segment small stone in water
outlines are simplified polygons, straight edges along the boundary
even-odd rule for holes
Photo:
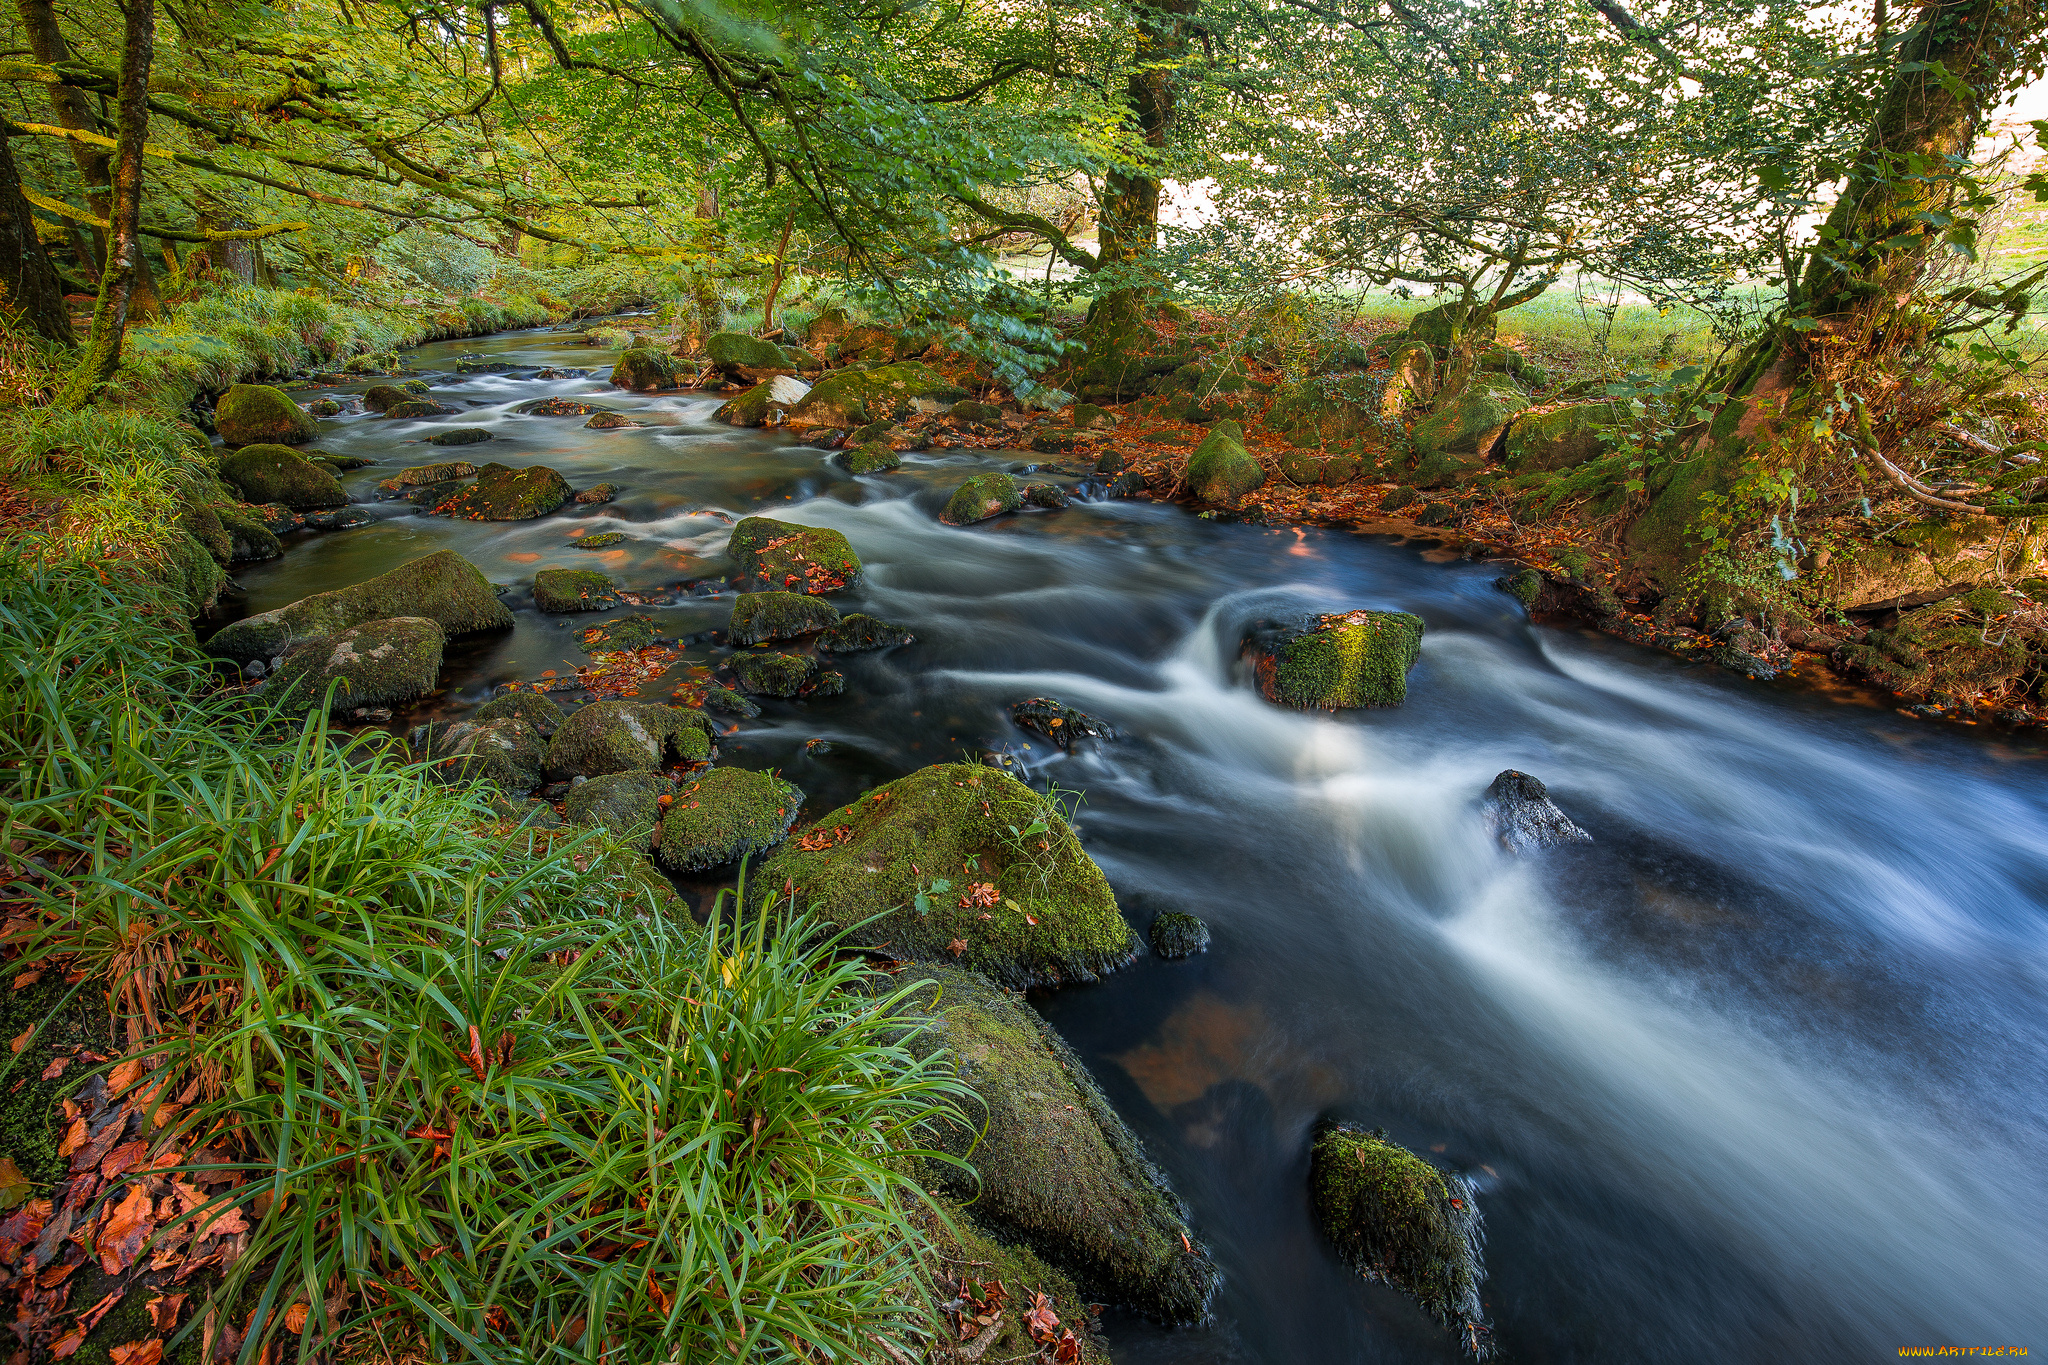
[[[1211,941],[1210,931],[1200,918],[1181,912],[1165,912],[1156,917],[1150,926],[1149,937],[1155,952],[1163,959],[1178,959],[1205,952]]]
[[[624,532],[609,531],[578,539],[574,543],[578,548],[589,549],[600,549],[621,543],[628,539]]]
[[[488,429],[474,427],[457,429],[438,433],[427,438],[429,443],[439,446],[456,446],[486,442],[494,439],[493,434]]]
[[[618,485],[610,483],[602,483],[574,494],[573,501],[579,504],[592,505],[604,504],[614,500],[620,490]]]

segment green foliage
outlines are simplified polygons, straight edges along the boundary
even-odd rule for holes
[[[63,502],[63,527],[84,554],[160,563],[180,529],[165,513],[195,494],[218,493],[209,458],[167,419],[102,407],[76,411],[31,407],[0,411],[0,478],[16,488]]]

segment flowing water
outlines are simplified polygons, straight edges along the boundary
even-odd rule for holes
[[[1504,1361],[1865,1361],[1920,1345],[2048,1347],[2048,769],[2031,743],[1687,666],[1588,632],[1532,625],[1484,564],[1449,562],[1388,538],[1210,524],[1170,505],[1100,500],[953,530],[934,514],[967,473],[1023,463],[981,451],[907,457],[903,472],[856,480],[790,437],[712,424],[710,397],[617,395],[598,382],[434,375],[436,396],[470,412],[416,423],[357,416],[325,422],[319,446],[380,461],[347,480],[358,496],[400,466],[451,457],[555,465],[574,485],[622,484],[618,501],[525,523],[460,523],[374,502],[375,525],[296,542],[283,560],[239,571],[251,612],[371,576],[430,549],[456,548],[499,583],[526,585],[536,567],[599,567],[636,590],[715,575],[730,519],[755,511],[844,530],[868,566],[868,583],[839,602],[915,629],[915,646],[847,659],[845,697],[769,706],[723,746],[729,762],[781,769],[809,793],[812,814],[925,763],[1006,746],[1038,780],[1086,793],[1078,826],[1139,931],[1163,908],[1189,909],[1213,926],[1213,950],[1190,962],[1144,960],[1100,983],[1033,999],[1082,1055],[1181,1192],[1225,1273],[1213,1331],[1168,1331],[1110,1312],[1110,1340],[1123,1363],[1450,1361],[1456,1344],[1396,1293],[1351,1278],[1316,1234],[1305,1195],[1308,1135],[1324,1115],[1365,1122],[1477,1180],[1488,1230],[1486,1299]],[[1234,656],[1252,621],[1363,606],[1417,611],[1429,625],[1405,707],[1333,717],[1280,711],[1252,692]],[[515,631],[450,649],[446,711],[474,705],[497,683],[579,663],[574,623],[535,614],[520,590]],[[1489,843],[1476,798],[1508,766],[1537,774],[1596,842],[1518,859]],[[1125,738],[1066,758],[1008,724],[1008,703],[1045,692],[1112,721]],[[423,349],[413,363],[429,371],[466,349],[527,364],[592,365],[593,351],[532,332]],[[653,425],[611,432],[507,411],[515,402],[554,393],[588,396]],[[722,626],[732,598],[684,596],[651,612],[684,633]],[[449,425],[488,425],[497,441],[455,450],[403,443]],[[575,550],[570,535],[606,529],[632,537],[610,551]]]

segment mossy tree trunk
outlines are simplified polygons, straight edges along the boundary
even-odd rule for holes
[[[110,239],[86,353],[55,400],[55,407],[73,409],[87,406],[118,369],[142,254],[139,221],[143,182],[143,159],[149,112],[148,80],[154,52],[155,0],[127,0],[117,99],[118,119],[109,211]]]
[[[4,126],[0,128],[0,311],[22,318],[43,337],[69,346],[74,339],[64,302],[62,285],[38,237],[29,205],[23,197]]]
[[[707,178],[700,186],[694,211],[694,245],[706,258],[690,272],[690,285],[694,307],[695,343],[690,350],[699,350],[708,338],[724,329],[726,322],[725,306],[710,259],[722,253],[723,233],[717,189]]]
[[[1189,20],[1196,8],[1196,0],[1147,0],[1136,6],[1137,35],[1124,97],[1129,115],[1141,135],[1151,163],[1141,168],[1117,168],[1107,177],[1099,213],[1097,258],[1102,267],[1141,267],[1146,256],[1156,247],[1162,189],[1161,168],[1178,107],[1177,68],[1189,48]]]

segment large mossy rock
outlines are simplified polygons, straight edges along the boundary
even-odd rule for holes
[[[396,386],[379,384],[371,387],[362,395],[364,405],[368,410],[381,413],[398,404],[410,401],[414,395]]]
[[[608,576],[598,571],[571,569],[547,569],[536,573],[533,589],[533,598],[536,608],[546,613],[567,613],[605,610],[620,604],[618,585]]]
[[[1510,423],[1529,405],[1527,397],[1511,378],[1494,373],[1474,376],[1454,397],[1415,426],[1410,435],[1418,456],[1418,482],[1440,481],[1461,469],[1482,467]],[[1434,481],[1423,477],[1426,473],[1435,475]]]
[[[283,552],[282,543],[265,521],[238,508],[219,507],[214,510],[220,523],[230,540],[230,563],[262,561],[280,557]]]
[[[1231,508],[1239,506],[1241,497],[1265,484],[1265,472],[1242,444],[1242,431],[1236,422],[1225,421],[1218,423],[1195,449],[1189,460],[1186,479],[1189,490],[1200,500]]]
[[[650,851],[661,816],[661,797],[673,795],[674,785],[666,774],[646,769],[605,774],[573,786],[563,801],[563,815],[571,823],[606,828],[623,842],[643,852]]]
[[[964,526],[1017,510],[1022,504],[1022,494],[1014,479],[1007,473],[997,471],[973,476],[957,488],[940,514],[940,520],[952,526]]]
[[[1044,1259],[1069,1273],[1086,1293],[1180,1326],[1203,1321],[1217,1278],[1216,1266],[1189,1226],[1185,1208],[1068,1046],[1021,998],[968,971],[944,967],[915,968],[937,984],[912,997],[935,1025],[916,1045],[946,1047],[986,1112],[986,1130],[969,1104],[970,1127],[943,1131],[941,1144],[969,1161],[980,1180],[934,1163],[931,1174],[949,1193],[972,1198],[975,1218],[1028,1244]]]
[[[1518,472],[1551,472],[1575,467],[1601,455],[1603,448],[1602,432],[1624,419],[1622,409],[1614,403],[1597,402],[1568,405],[1541,413],[1524,415],[1513,421],[1507,432],[1503,464]]]
[[[780,698],[793,698],[804,692],[817,670],[816,660],[809,655],[762,651],[738,654],[731,658],[730,666],[742,690],[747,693]]]
[[[407,489],[469,478],[478,474],[477,466],[467,461],[445,461],[418,466],[407,467],[377,484],[380,491],[394,493]]]
[[[273,443],[248,444],[222,457],[221,476],[250,504],[280,503],[297,511],[345,506],[349,500],[341,484],[330,471],[312,463],[289,446]]]
[[[490,781],[509,795],[523,795],[541,784],[548,764],[545,734],[519,716],[502,714],[487,717],[480,711],[476,716],[452,723],[437,723],[422,727],[413,735],[414,748],[434,763],[436,772],[448,781]]]
[[[916,638],[910,630],[862,613],[849,613],[823,634],[818,642],[819,650],[830,653],[862,652],[896,647],[914,643]]]
[[[569,500],[572,491],[560,472],[544,465],[517,469],[493,463],[480,468],[476,482],[440,503],[434,510],[440,514],[475,520],[507,521],[532,519],[552,513]]]
[[[1328,378],[1316,379],[1280,392],[1264,417],[1264,425],[1298,447],[1340,446],[1353,444],[1375,427],[1375,414],[1349,390],[1370,386],[1365,376],[1345,376],[1341,382]]]
[[[896,780],[821,818],[812,831],[833,841],[820,848],[786,844],[764,867],[760,888],[793,886],[797,903],[845,926],[863,924],[861,935],[906,958],[956,961],[1015,987],[1089,979],[1130,962],[1137,945],[1107,882],[1057,809],[1045,798],[999,770],[971,764],[939,764]],[[1044,831],[1026,836],[1012,834],[1041,824]]]
[[[1459,1335],[1464,1350],[1482,1358],[1491,1353],[1491,1334],[1478,1293],[1485,1274],[1480,1256],[1484,1233],[1472,1186],[1460,1177],[1447,1174],[1376,1133],[1330,1124],[1317,1133],[1311,1153],[1310,1198],[1318,1223],[1351,1268],[1369,1282],[1384,1282],[1405,1293],[1442,1325]]]
[[[1259,633],[1246,645],[1261,692],[1272,702],[1301,709],[1330,710],[1399,705],[1406,699],[1408,673],[1416,661],[1425,627],[1421,617],[1410,613],[1360,610],[1348,613],[1322,616],[1309,629]]]
[[[1840,609],[1869,611],[1921,605],[1970,587],[2024,574],[2039,560],[2048,543],[2048,532],[2038,523],[2018,523],[1989,518],[1961,517],[1945,521],[1927,520],[1892,530],[1874,542],[1844,544],[1809,577],[1812,586]]]
[[[728,639],[734,646],[748,646],[771,640],[791,639],[835,626],[840,620],[840,612],[831,603],[810,595],[784,592],[743,593],[736,599],[728,629]]]
[[[368,621],[416,615],[436,621],[449,636],[513,626],[513,617],[480,571],[452,551],[445,550],[419,558],[363,583],[314,595],[228,625],[208,640],[208,652],[243,663],[275,657],[295,641],[331,634]]]
[[[473,719],[484,721],[515,717],[530,725],[542,738],[550,738],[567,718],[562,708],[549,697],[531,691],[514,690],[495,698],[478,709]]]
[[[800,810],[805,794],[796,786],[773,775],[734,768],[718,768],[681,787],[663,815],[654,848],[656,859],[671,870],[689,872],[725,865],[775,846],[784,839]]]
[[[1342,451],[1332,452],[1310,449],[1296,449],[1284,453],[1276,463],[1279,473],[1290,482],[1299,486],[1323,485],[1340,486],[1354,481],[1365,471],[1365,464],[1358,455]]]
[[[802,367],[798,359],[773,342],[743,333],[723,332],[714,334],[705,340],[705,352],[712,366],[726,377],[757,385],[777,375],[794,373]]]
[[[852,428],[911,415],[920,399],[939,408],[972,396],[928,366],[917,362],[901,362],[862,370],[845,370],[826,375],[790,410],[789,419],[792,426]]]
[[[263,444],[297,445],[312,440],[318,431],[316,420],[280,389],[268,385],[234,384],[217,401],[214,417],[216,429],[226,444],[232,446]]]
[[[679,384],[674,358],[663,351],[649,347],[637,347],[626,350],[620,357],[609,376],[609,381],[613,386],[633,392],[649,392],[677,388]]]
[[[838,457],[839,461],[848,472],[856,476],[893,471],[901,467],[901,456],[892,448],[882,441],[867,441],[843,450]]]
[[[264,691],[288,711],[298,714],[321,706],[330,685],[336,685],[331,705],[336,712],[411,700],[433,689],[438,676],[445,636],[438,622],[421,617],[396,617],[365,622],[320,638],[303,640],[291,646]]]
[[[593,778],[617,772],[659,770],[671,762],[703,762],[715,754],[715,730],[709,718],[695,710],[622,700],[592,702],[569,715],[550,742],[549,769],[566,775]]]
[[[742,427],[759,427],[765,425],[770,410],[775,401],[773,380],[756,384],[741,394],[720,405],[712,414],[713,419]]]
[[[862,564],[842,532],[756,516],[744,518],[735,525],[726,549],[744,585],[772,591],[792,591],[818,595],[833,593],[855,586],[862,576]]]

